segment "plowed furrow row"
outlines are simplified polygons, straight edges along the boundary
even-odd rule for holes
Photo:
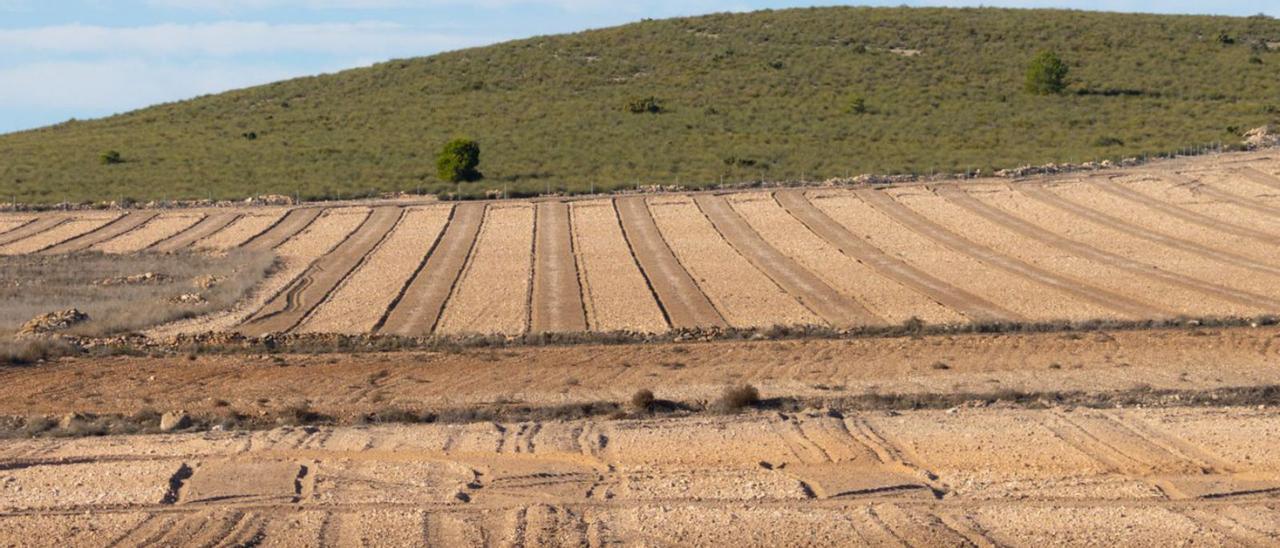
[[[435,331],[446,334],[493,334],[514,335],[526,332],[529,326],[529,310],[532,280],[535,210],[529,205],[489,207],[474,249],[442,314]]]
[[[241,214],[228,212],[226,213],[216,213],[207,215],[197,223],[185,230],[153,245],[151,249],[158,252],[169,253],[189,249],[197,242],[204,239],[225,228],[240,218]]]
[[[901,205],[881,191],[857,191],[858,196],[874,207],[910,229],[930,238],[949,248],[976,258],[991,266],[1079,299],[1133,318],[1165,317],[1172,314],[1168,311],[1097,287],[1080,280],[1065,277],[1000,253],[978,244],[931,221]],[[954,189],[947,188],[944,195],[952,195]]]
[[[6,232],[0,236],[0,247],[6,246],[10,244],[36,235],[52,229],[71,220],[71,217],[50,215],[41,217],[31,222]]]
[[[683,266],[678,261],[656,226],[643,197],[624,197],[615,202],[626,239],[631,247],[671,326],[675,328],[716,327],[727,327],[725,321]]]
[[[831,325],[838,327],[848,327],[860,325],[879,325],[885,322],[856,301],[839,293],[809,271],[765,242],[728,204],[722,197],[706,194],[695,197],[695,201],[719,233],[743,256],[753,265],[808,308]]]
[[[1002,307],[935,277],[930,274],[886,253],[856,236],[810,202],[801,191],[784,191],[776,194],[777,201],[792,215],[812,231],[845,254],[872,268],[881,275],[897,282],[975,321],[1005,321],[1019,319],[1019,315]]]
[[[374,210],[357,230],[334,250],[312,264],[293,286],[271,300],[240,328],[243,333],[254,335],[288,331],[296,326],[339,285],[386,236],[402,215],[402,210],[397,207],[381,207]]]
[[[562,202],[545,202],[538,205],[536,217],[536,231],[534,275],[531,312],[531,331],[535,333],[556,332],[580,332],[588,330],[582,294],[573,246],[568,205]]]
[[[1252,167],[1245,167],[1234,171],[1247,179],[1261,185],[1280,191],[1280,178]]]
[[[291,238],[306,229],[325,212],[323,208],[300,208],[291,210],[280,218],[272,225],[264,231],[249,239],[242,244],[243,248],[255,250],[269,250],[278,247]]]
[[[593,200],[571,203],[571,226],[573,233],[574,252],[577,257],[584,301],[591,330],[603,332],[615,331],[660,332],[669,328],[654,294],[642,272],[632,250],[626,242],[613,200]]]
[[[1248,257],[1227,251],[1212,248],[1187,240],[1171,236],[1149,229],[1114,216],[1091,209],[1057,195],[1040,185],[1016,185],[1016,188],[1026,195],[1041,202],[1102,226],[1121,231],[1150,242],[1195,254],[1210,260],[1232,265],[1264,274],[1280,275],[1280,268],[1256,261]]]
[[[38,221],[38,218],[20,219],[6,219],[0,218],[0,238],[4,238],[8,234]]]
[[[1092,187],[1136,204],[1143,205],[1168,215],[1207,229],[1220,231],[1272,245],[1280,244],[1280,239],[1247,227],[1231,223],[1198,213],[1189,209],[1168,203],[1129,188],[1119,182],[1091,182]]]
[[[165,214],[154,217],[145,224],[131,231],[91,247],[92,250],[105,253],[120,254],[136,252],[148,248],[160,241],[186,230],[199,221],[203,217],[197,215],[181,214]]]
[[[960,190],[948,189],[942,194],[954,203],[1006,228],[1072,254],[1107,265],[1126,270],[1136,275],[1153,278],[1177,286],[1248,307],[1263,307],[1270,310],[1280,310],[1280,301],[1271,298],[1208,282],[1154,267],[1108,251],[1104,251],[1084,243],[1063,237],[982,202]],[[1169,313],[1112,293],[1109,299],[1120,299],[1110,306],[1115,309],[1126,302],[1139,305],[1147,310],[1145,314],[1135,314],[1139,317],[1167,317]]]
[[[378,330],[383,333],[408,336],[426,335],[432,333],[439,321],[446,303],[452,293],[475,243],[484,217],[485,204],[467,203],[456,207],[451,218],[440,239],[431,250],[417,272],[403,289],[401,295],[392,305],[387,317]]]
[[[77,252],[85,250],[139,228],[146,224],[158,215],[158,212],[140,211],[129,213],[103,225],[97,229],[41,250],[43,252],[52,254]]]

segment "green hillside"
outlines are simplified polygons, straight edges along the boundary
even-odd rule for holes
[[[469,136],[481,142],[484,181],[468,186],[474,191],[506,186],[513,191],[605,189],[637,183],[700,185],[726,180],[1009,167],[1027,163],[1070,162],[1164,151],[1196,144],[1239,141],[1239,131],[1280,119],[1280,22],[1264,17],[1163,16],[1041,10],[816,8],[650,21],[569,35],[541,37],[296,80],[148,108],[119,116],[0,136],[0,201],[55,202],[128,198],[230,198],[275,192],[319,198],[387,190],[436,191],[451,187],[435,179],[434,154],[450,137]],[[1022,90],[1028,61],[1042,50],[1054,50],[1070,65],[1069,86],[1062,95],[1036,96]],[[629,103],[655,97],[662,112],[631,113]],[[106,150],[120,151],[124,163],[106,164],[100,159]],[[860,96],[866,112],[851,107]]]

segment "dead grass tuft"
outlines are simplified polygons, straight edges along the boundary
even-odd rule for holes
[[[713,402],[710,407],[712,411],[723,413],[736,413],[760,403],[760,395],[757,388],[749,384],[727,386],[719,398]]]

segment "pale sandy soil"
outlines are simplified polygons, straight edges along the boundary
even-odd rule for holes
[[[1087,243],[1094,248],[1201,281],[1216,283],[1227,278],[1233,287],[1271,298],[1280,297],[1280,280],[1276,276],[1261,274],[1239,267],[1203,258],[1193,253],[1165,246],[1160,246],[1113,228],[1100,225],[1077,217],[1016,192],[992,193],[979,196],[981,200],[1041,226],[1053,227],[1058,234],[1066,238]],[[1257,314],[1259,309],[1237,303],[1233,308],[1235,314]]]
[[[616,331],[661,332],[666,330],[667,325],[649,287],[630,252],[611,200],[577,202],[570,205],[574,239],[574,249],[579,259],[586,311],[590,328],[596,331]]]
[[[487,210],[478,242],[446,308],[437,331],[444,334],[481,333],[521,334],[527,329],[533,234],[534,212],[533,207],[521,206],[491,207]]]
[[[115,219],[116,215],[109,216],[97,215],[78,215],[72,220],[60,224],[48,230],[14,242],[0,248],[0,255],[16,255],[35,252],[78,236],[103,226]]]
[[[299,332],[362,333],[370,332],[388,307],[420,265],[449,218],[450,207],[438,206],[407,210],[393,231],[367,259],[299,328]]]
[[[259,284],[248,298],[229,310],[158,327],[148,332],[151,336],[162,337],[189,332],[228,331],[248,318],[303,273],[310,264],[336,247],[363,222],[369,214],[369,209],[361,207],[344,207],[327,210],[319,219],[300,234],[286,242],[275,250],[279,265],[266,280]]]
[[[965,234],[974,241],[1003,253],[1060,274],[1084,281],[1091,285],[1181,313],[1200,316],[1227,315],[1239,312],[1241,307],[1206,297],[1202,294],[1149,278],[1136,276],[1106,264],[1067,254],[1043,244],[1032,238],[1007,229],[933,194],[925,195],[915,194],[899,201],[951,230]],[[971,195],[983,199],[990,195],[1014,192],[1005,185],[984,185],[966,189]]]
[[[768,194],[740,194],[730,199],[734,207],[767,242],[822,278],[824,282],[867,306],[874,313],[892,323],[899,323],[914,316],[931,323],[951,324],[963,322],[963,316],[890,279],[886,279],[821,239],[789,214]]]
[[[190,227],[201,220],[203,216],[199,214],[166,214],[158,216],[139,228],[107,241],[94,246],[89,249],[106,253],[129,253],[142,250],[162,240],[172,236]]]
[[[1109,313],[1103,308],[1077,300],[1023,278],[1008,275],[961,252],[947,248],[903,227],[855,197],[844,192],[825,192],[814,194],[814,204],[847,228],[888,253],[898,256],[910,263],[956,286],[963,288],[1026,317],[1040,320],[1099,317]],[[928,192],[921,188],[911,190],[916,194]]]
[[[283,210],[248,213],[221,230],[195,243],[194,247],[221,250],[230,249],[239,246],[255,236],[263,232],[278,221],[285,214]]]
[[[777,324],[802,324],[819,325],[825,323],[785,293],[774,282],[758,271],[723,239],[694,203],[689,198],[665,197],[649,200],[649,207],[656,223],[670,247],[701,288],[725,317],[729,324],[736,327],[765,327]]]

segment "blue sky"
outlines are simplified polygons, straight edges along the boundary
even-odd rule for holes
[[[366,65],[391,58],[415,56],[529,36],[565,32],[620,24],[648,17],[657,18],[715,12],[815,5],[813,1],[715,0],[67,0],[0,0],[0,133],[42,126],[70,119],[98,117],[149,105],[293,77]],[[1280,2],[1251,0],[1067,0],[868,0],[854,4],[871,5],[1057,7],[1120,11],[1280,16]]]

